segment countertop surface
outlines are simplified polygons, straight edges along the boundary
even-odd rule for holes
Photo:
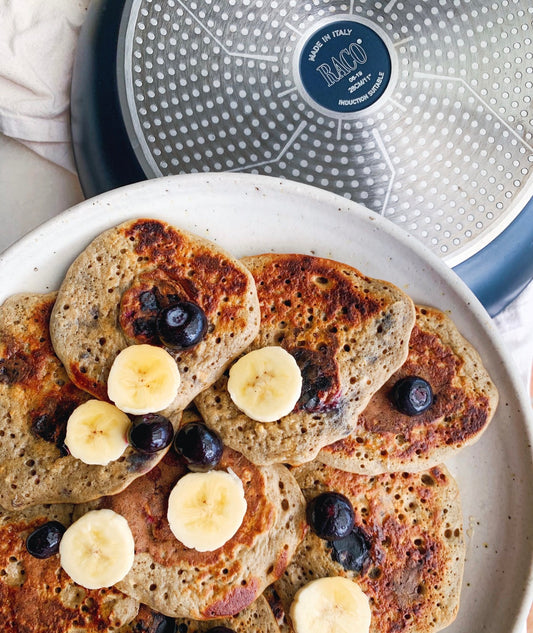
[[[0,215],[2,222],[2,229],[0,233],[0,253],[26,233],[66,209],[83,200],[83,196],[77,176],[41,157],[18,142],[0,134]]]

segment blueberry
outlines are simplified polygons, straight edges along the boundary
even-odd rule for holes
[[[32,532],[26,539],[26,547],[28,552],[33,556],[40,559],[48,558],[58,552],[61,539],[66,529],[62,524],[57,521],[49,521]]]
[[[168,616],[164,616],[160,614],[157,614],[157,620],[155,617],[154,619],[157,624],[157,628],[155,629],[155,633],[176,633],[177,629],[177,625],[175,619]]]
[[[176,434],[174,442],[174,447],[177,453],[183,457],[191,471],[205,471],[215,467],[221,459],[223,451],[223,444],[221,439],[217,433],[211,430],[200,422],[189,422],[180,429]]]
[[[339,563],[347,570],[354,571],[360,573],[369,555],[371,544],[362,530],[356,526],[348,535],[343,538],[331,541],[328,545],[332,548],[331,555],[333,560]]]
[[[302,376],[302,385],[301,394],[297,404],[298,407],[308,412],[315,412],[325,411],[336,406],[336,401],[332,399],[330,391],[334,390],[335,384],[336,367],[334,362],[332,362],[330,357],[318,351],[305,348],[298,348],[290,350],[300,369]]]
[[[207,318],[204,312],[197,304],[187,301],[180,301],[161,309],[158,313],[156,323],[158,335],[162,343],[166,346],[172,349],[181,350],[190,348],[198,344],[203,338],[207,330]]]
[[[173,440],[174,432],[173,426],[169,419],[161,415],[153,413],[136,416],[131,417],[132,424],[128,433],[128,440],[131,446],[140,452],[149,454],[158,452],[169,446]]]
[[[66,433],[67,422],[74,409],[78,406],[79,402],[66,398],[56,400],[51,399],[46,402],[42,410],[33,412],[33,417],[31,423],[31,430],[33,435],[47,442],[54,443],[61,452],[64,450],[64,441]]]
[[[335,539],[344,537],[350,533],[354,525],[354,512],[353,507],[349,499],[340,493],[332,492],[327,492],[319,495],[310,501],[307,506],[307,520],[313,531],[320,537],[326,539]]]
[[[155,287],[151,290],[144,291],[139,294],[139,300],[141,311],[148,312],[157,311],[159,307],[158,297],[156,293],[156,289]]]
[[[431,387],[429,383],[423,379],[417,376],[408,376],[395,383],[392,389],[391,396],[396,407],[400,412],[410,416],[419,415],[428,409],[431,405],[433,401],[433,395]]]

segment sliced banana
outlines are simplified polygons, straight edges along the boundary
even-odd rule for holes
[[[122,455],[128,444],[127,433],[131,423],[127,415],[112,404],[97,400],[89,400],[76,408],[67,421],[65,444],[73,456],[87,464],[105,465],[117,459]]]
[[[368,633],[370,628],[371,614],[368,598],[356,583],[346,578],[340,577],[325,577],[310,582],[302,587],[296,594],[290,610],[291,619],[296,633]]]
[[[232,472],[214,470],[200,473],[188,473],[178,481],[169,496],[167,516],[171,530],[176,538],[187,547],[202,552],[216,550],[227,542],[238,530],[246,513],[247,506],[242,481]]]
[[[118,408],[127,413],[138,415],[161,411],[170,405],[176,397],[180,383],[179,370],[173,357],[163,348],[146,344],[128,346],[120,352],[114,361],[109,374],[107,386],[109,398]]]
[[[96,589],[109,587],[123,579],[132,567],[134,559],[134,539],[128,523],[124,517],[109,509],[101,509],[88,512],[67,528],[61,540],[59,550],[61,565],[67,574],[78,584],[88,589]]]
[[[240,358],[231,368],[229,373],[228,388],[229,394],[236,406],[248,416],[254,420],[262,422],[273,422],[290,413],[294,408],[301,394],[302,382],[301,372],[293,356],[281,347],[275,346],[269,346],[252,351]]]

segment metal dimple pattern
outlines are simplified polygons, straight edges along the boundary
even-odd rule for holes
[[[505,0],[486,4],[485,0],[390,0],[386,2],[319,0],[165,0],[133,0],[128,18],[124,67],[123,111],[130,134],[134,135],[139,159],[148,177],[201,171],[240,171],[284,177],[325,188],[360,203],[407,229],[453,266],[468,258],[499,234],[521,210],[532,191],[533,135],[533,9],[528,0]],[[327,17],[357,16],[373,23],[385,33],[393,48],[397,76],[394,89],[380,100],[378,108],[349,119],[321,113],[303,98],[294,75],[294,53],[306,32]]]

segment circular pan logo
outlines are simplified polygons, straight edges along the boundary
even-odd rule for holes
[[[298,71],[300,87],[309,102],[326,112],[347,116],[366,110],[378,102],[390,85],[393,67],[389,48],[382,37],[370,23],[363,23],[355,19],[345,18],[331,21],[314,30],[304,41],[297,54]]]

